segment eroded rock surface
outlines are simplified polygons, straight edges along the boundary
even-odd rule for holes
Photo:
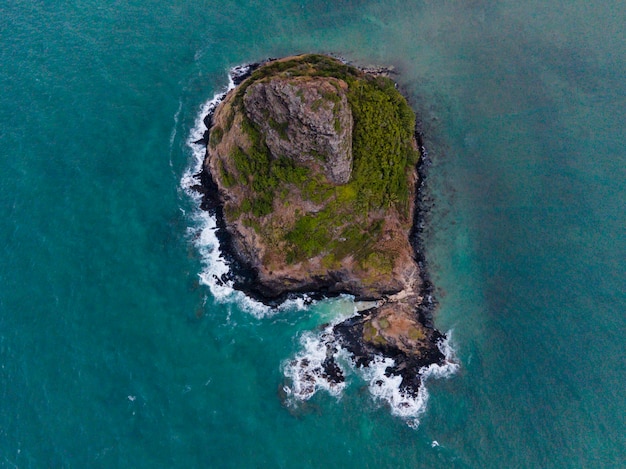
[[[347,100],[347,85],[345,81],[332,78],[323,78],[297,77],[253,83],[248,89],[243,100],[246,114],[261,130],[265,137],[265,142],[272,155],[287,156],[301,163],[318,161],[322,163],[326,177],[335,184],[344,184],[349,181],[352,167],[352,113]]]

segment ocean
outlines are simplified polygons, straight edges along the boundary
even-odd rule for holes
[[[626,120],[626,42],[623,38],[626,8],[623,2],[408,1],[158,1],[12,0],[0,6],[0,300],[0,468],[170,467],[261,468],[369,467],[374,468],[622,467],[626,465],[626,355],[624,351],[626,328],[626,148],[623,137]],[[381,375],[349,367],[346,386],[335,390],[318,381],[308,399],[300,398],[293,364],[318,360],[324,327],[354,313],[354,302],[348,297],[316,302],[294,301],[276,310],[265,308],[213,280],[223,269],[210,215],[198,210],[198,200],[188,188],[202,150],[193,144],[210,101],[228,88],[230,68],[265,59],[306,52],[334,53],[357,65],[393,65],[399,86],[418,114],[430,162],[425,190],[424,253],[439,303],[434,324],[449,335],[450,368],[428,376],[422,397],[403,415],[394,383],[373,387]]]

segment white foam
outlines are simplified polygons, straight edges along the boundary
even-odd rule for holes
[[[179,121],[180,114],[182,110],[182,98],[179,101],[178,107],[173,119],[174,123],[172,130],[170,134],[169,144],[170,154],[170,168],[173,164],[171,157],[173,149],[174,142],[177,134],[177,129]]]
[[[437,345],[445,358],[443,364],[432,364],[427,367],[423,367],[419,372],[423,381],[429,378],[448,378],[453,375],[459,370],[460,365],[456,357],[455,350],[451,344],[452,330],[451,330],[446,333],[446,338],[438,342]]]
[[[186,143],[193,156],[193,160],[190,167],[186,170],[181,179],[181,187],[189,193],[192,186],[196,185],[199,181],[193,177],[201,171],[206,151],[205,145],[194,143],[203,139],[205,133],[208,129],[204,122],[205,117],[213,112],[219,104],[226,96],[229,91],[235,88],[233,77],[240,76],[248,72],[250,68],[248,65],[235,66],[229,70],[228,77],[229,82],[225,89],[219,92],[214,94],[213,98],[202,104],[195,118],[194,125],[189,134]]]
[[[336,383],[326,378],[322,364],[330,353],[345,377],[350,367],[369,384],[369,392],[376,400],[381,400],[388,404],[393,415],[403,418],[410,427],[417,428],[419,424],[419,418],[426,410],[429,394],[426,385],[427,380],[431,378],[447,378],[457,372],[459,367],[450,340],[451,331],[447,333],[447,338],[438,343],[439,348],[445,357],[444,363],[440,365],[434,364],[421,368],[418,372],[422,381],[419,389],[416,395],[401,390],[402,377],[397,375],[386,376],[385,371],[395,364],[393,358],[378,356],[366,367],[356,367],[348,352],[337,343],[332,330],[334,326],[350,316],[339,316],[320,333],[305,332],[300,339],[301,348],[294,358],[283,363],[283,373],[291,383],[283,387],[288,403],[293,404],[298,401],[309,400],[318,390],[323,390],[336,397],[340,396],[346,386],[346,382]],[[355,306],[352,314],[356,314]]]
[[[350,354],[337,343],[333,330],[334,326],[357,314],[357,309],[352,296],[348,295],[342,295],[336,299],[328,300],[334,315],[327,326],[320,332],[315,333],[310,331],[304,332],[300,338],[300,350],[293,359],[285,361],[282,366],[284,376],[289,380],[290,384],[283,387],[288,403],[293,405],[298,401],[308,400],[319,390],[324,390],[336,397],[340,396],[346,385],[345,381],[339,383],[329,380],[323,368],[323,363],[330,354],[345,378],[346,374],[346,367],[351,364]]]
[[[392,358],[377,357],[367,368],[361,368],[364,377],[369,381],[369,391],[375,398],[383,400],[390,406],[392,414],[404,418],[410,427],[415,428],[419,425],[419,417],[426,410],[429,394],[426,385],[429,378],[448,378],[458,371],[459,367],[454,350],[450,342],[452,331],[448,331],[445,339],[436,344],[445,357],[443,364],[432,364],[426,367],[422,367],[418,372],[421,379],[421,384],[416,396],[400,390],[402,378],[396,375],[386,376],[384,371],[395,364]]]
[[[235,289],[232,281],[228,277],[230,268],[223,256],[217,236],[217,223],[216,218],[205,211],[198,210],[193,213],[195,224],[198,228],[190,228],[190,232],[195,235],[194,242],[201,257],[202,267],[199,278],[201,284],[208,286],[215,300],[221,303],[235,303],[241,309],[259,318],[269,316],[279,312],[304,310],[311,301],[307,296],[303,296],[285,301],[278,308],[272,308],[249,297],[241,291]]]
[[[280,311],[303,311],[307,309],[310,305],[316,303],[307,295],[301,295],[303,296],[296,297],[292,299],[288,299],[283,302],[277,309]]]
[[[283,373],[291,384],[283,386],[283,390],[287,396],[287,403],[294,404],[294,399],[302,401],[310,399],[317,391],[321,389],[336,397],[340,396],[346,385],[345,381],[338,383],[328,379],[324,371],[323,364],[329,353],[335,358],[339,353],[332,330],[332,324],[321,333],[306,332],[301,336],[300,341],[302,348],[300,352],[292,359],[283,364]],[[343,368],[341,372],[345,375]]]
[[[285,303],[278,309],[274,309],[250,298],[240,291],[234,289],[232,280],[227,279],[230,269],[222,254],[217,236],[217,219],[206,211],[198,210],[193,212],[194,227],[189,228],[189,233],[194,239],[194,243],[201,257],[202,269],[198,275],[200,283],[208,287],[215,300],[221,303],[231,302],[236,304],[243,310],[252,314],[257,317],[265,317],[283,309],[293,309],[298,307],[299,303],[295,301]],[[304,299],[302,305],[304,306]]]
[[[272,308],[249,297],[244,293],[234,288],[233,283],[228,277],[230,269],[222,254],[217,236],[217,223],[216,218],[205,211],[198,210],[194,215],[200,230],[194,241],[201,257],[202,267],[199,278],[201,284],[208,286],[215,300],[221,303],[234,303],[242,310],[247,312],[258,318],[270,316],[279,312],[304,310],[311,301],[307,296],[303,296],[285,301],[278,308]]]
[[[222,255],[217,234],[217,219],[204,210],[198,210],[192,213],[195,227],[189,228],[189,232],[194,238],[194,243],[200,254],[202,269],[198,275],[200,283],[208,287],[216,301],[223,303],[235,303],[241,309],[259,318],[268,316],[284,311],[297,311],[304,310],[311,301],[306,295],[285,301],[277,308],[273,308],[250,298],[245,293],[234,289],[232,280],[228,278],[230,268]]]
[[[263,317],[281,310],[304,309],[307,298],[286,301],[278,310],[269,307],[250,298],[241,292],[234,289],[232,281],[226,279],[229,272],[229,267],[223,256],[216,233],[217,229],[217,222],[216,217],[198,208],[192,214],[193,226],[188,230],[201,257],[203,267],[199,275],[200,283],[208,286],[214,298],[219,302],[234,302],[242,309],[258,317]],[[202,104],[195,119],[194,125],[189,134],[186,143],[191,152],[192,158],[189,166],[181,177],[180,185],[187,195],[199,206],[202,196],[191,188],[201,183],[197,176],[201,172],[206,150],[205,145],[196,143],[204,138],[207,128],[204,122],[205,117],[213,112],[229,91],[235,88],[233,78],[248,73],[250,66],[245,65],[232,68],[228,76],[229,84],[224,90],[215,94],[213,98]]]
[[[218,301],[223,300],[231,294],[232,286],[227,282],[222,282],[222,277],[229,272],[229,268],[221,254],[219,243],[216,233],[217,229],[217,222],[215,217],[204,211],[198,211],[193,213],[194,220],[199,228],[199,232],[196,227],[190,228],[190,232],[197,234],[194,242],[201,256],[203,268],[199,275],[201,282],[209,287],[212,294]]]
[[[231,78],[229,86],[226,90],[215,94],[213,98],[204,103],[200,108],[195,120],[194,125],[190,132],[186,142],[187,146],[191,151],[193,158],[191,165],[185,172],[181,179],[181,187],[188,193],[192,192],[192,195],[199,196],[191,191],[191,187],[199,183],[199,182],[194,176],[201,171],[206,150],[205,145],[194,143],[203,139],[205,132],[208,130],[204,122],[204,118],[213,111],[224,98],[231,88],[232,80]]]
[[[390,407],[392,414],[406,419],[408,424],[413,427],[417,427],[419,423],[418,417],[425,411],[428,398],[428,394],[423,381],[416,396],[402,391],[400,387],[403,377],[396,375],[385,376],[385,372],[387,368],[393,366],[395,363],[393,359],[386,357],[378,356],[366,367],[361,368],[362,375],[369,383],[369,391],[375,398],[385,401]]]

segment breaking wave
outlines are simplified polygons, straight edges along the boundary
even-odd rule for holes
[[[433,364],[418,370],[422,382],[417,393],[411,393],[401,389],[402,376],[386,374],[387,369],[395,364],[393,358],[378,356],[367,367],[357,367],[348,351],[341,347],[332,331],[335,324],[331,324],[319,333],[305,332],[300,339],[300,350],[293,359],[286,361],[283,365],[283,374],[290,383],[283,386],[283,391],[288,405],[295,405],[299,401],[310,400],[320,389],[335,397],[340,397],[346,386],[345,376],[352,371],[368,384],[369,393],[376,399],[385,402],[390,408],[392,414],[404,419],[411,428],[418,428],[419,418],[426,409],[429,396],[426,382],[431,378],[448,378],[457,372],[459,367],[454,350],[450,343],[451,330],[438,346],[445,357],[443,364]],[[329,368],[328,362],[330,358],[334,359],[334,368]]]
[[[322,333],[305,332],[300,339],[302,350],[292,359],[286,362],[283,366],[284,375],[291,382],[283,387],[288,403],[293,404],[298,400],[302,401],[310,399],[319,389],[324,390],[333,396],[339,397],[345,387],[344,371],[337,366],[330,371],[326,365],[329,358],[337,359],[341,350],[336,344],[331,325],[324,329]]]
[[[419,418],[426,409],[429,396],[426,384],[430,378],[448,378],[457,372],[459,367],[454,350],[450,343],[451,331],[449,331],[444,339],[437,344],[445,358],[443,364],[432,364],[426,367],[422,367],[418,372],[421,379],[421,384],[416,395],[405,391],[401,389],[402,377],[394,375],[387,376],[385,373],[387,368],[394,365],[394,360],[390,358],[378,357],[368,367],[362,369],[363,377],[369,381],[369,392],[377,399],[385,401],[390,407],[392,414],[404,418],[409,426],[415,428],[419,425]]]

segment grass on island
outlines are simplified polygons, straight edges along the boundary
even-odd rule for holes
[[[303,215],[281,237],[289,247],[286,254],[286,262],[294,263],[322,254],[325,268],[334,268],[346,255],[352,255],[364,267],[390,273],[393,266],[392,254],[372,250],[382,230],[383,220],[370,216],[383,210],[395,209],[405,221],[410,220],[409,181],[408,175],[417,162],[420,154],[411,146],[416,118],[403,96],[396,90],[394,82],[387,78],[367,75],[352,67],[323,55],[308,55],[285,60],[272,62],[254,71],[249,79],[240,85],[234,98],[231,114],[227,120],[227,126],[232,125],[234,113],[239,111],[243,118],[242,128],[251,141],[250,149],[245,151],[240,148],[231,154],[237,174],[229,174],[220,166],[222,179],[226,185],[243,184],[251,189],[250,197],[228,215],[235,217],[247,214],[249,225],[262,232],[263,226],[249,217],[262,217],[271,213],[276,199],[282,202],[286,199],[285,187],[294,186],[308,199],[325,207],[318,212]],[[353,169],[350,181],[342,186],[333,185],[323,177],[312,176],[309,169],[295,164],[292,159],[272,157],[258,128],[243,112],[243,97],[248,86],[253,82],[277,76],[286,77],[333,77],[344,80],[348,85],[348,99],[353,115]],[[209,143],[213,145],[220,141],[225,130],[220,128],[212,131]],[[335,102],[339,97],[331,92],[324,99]]]

